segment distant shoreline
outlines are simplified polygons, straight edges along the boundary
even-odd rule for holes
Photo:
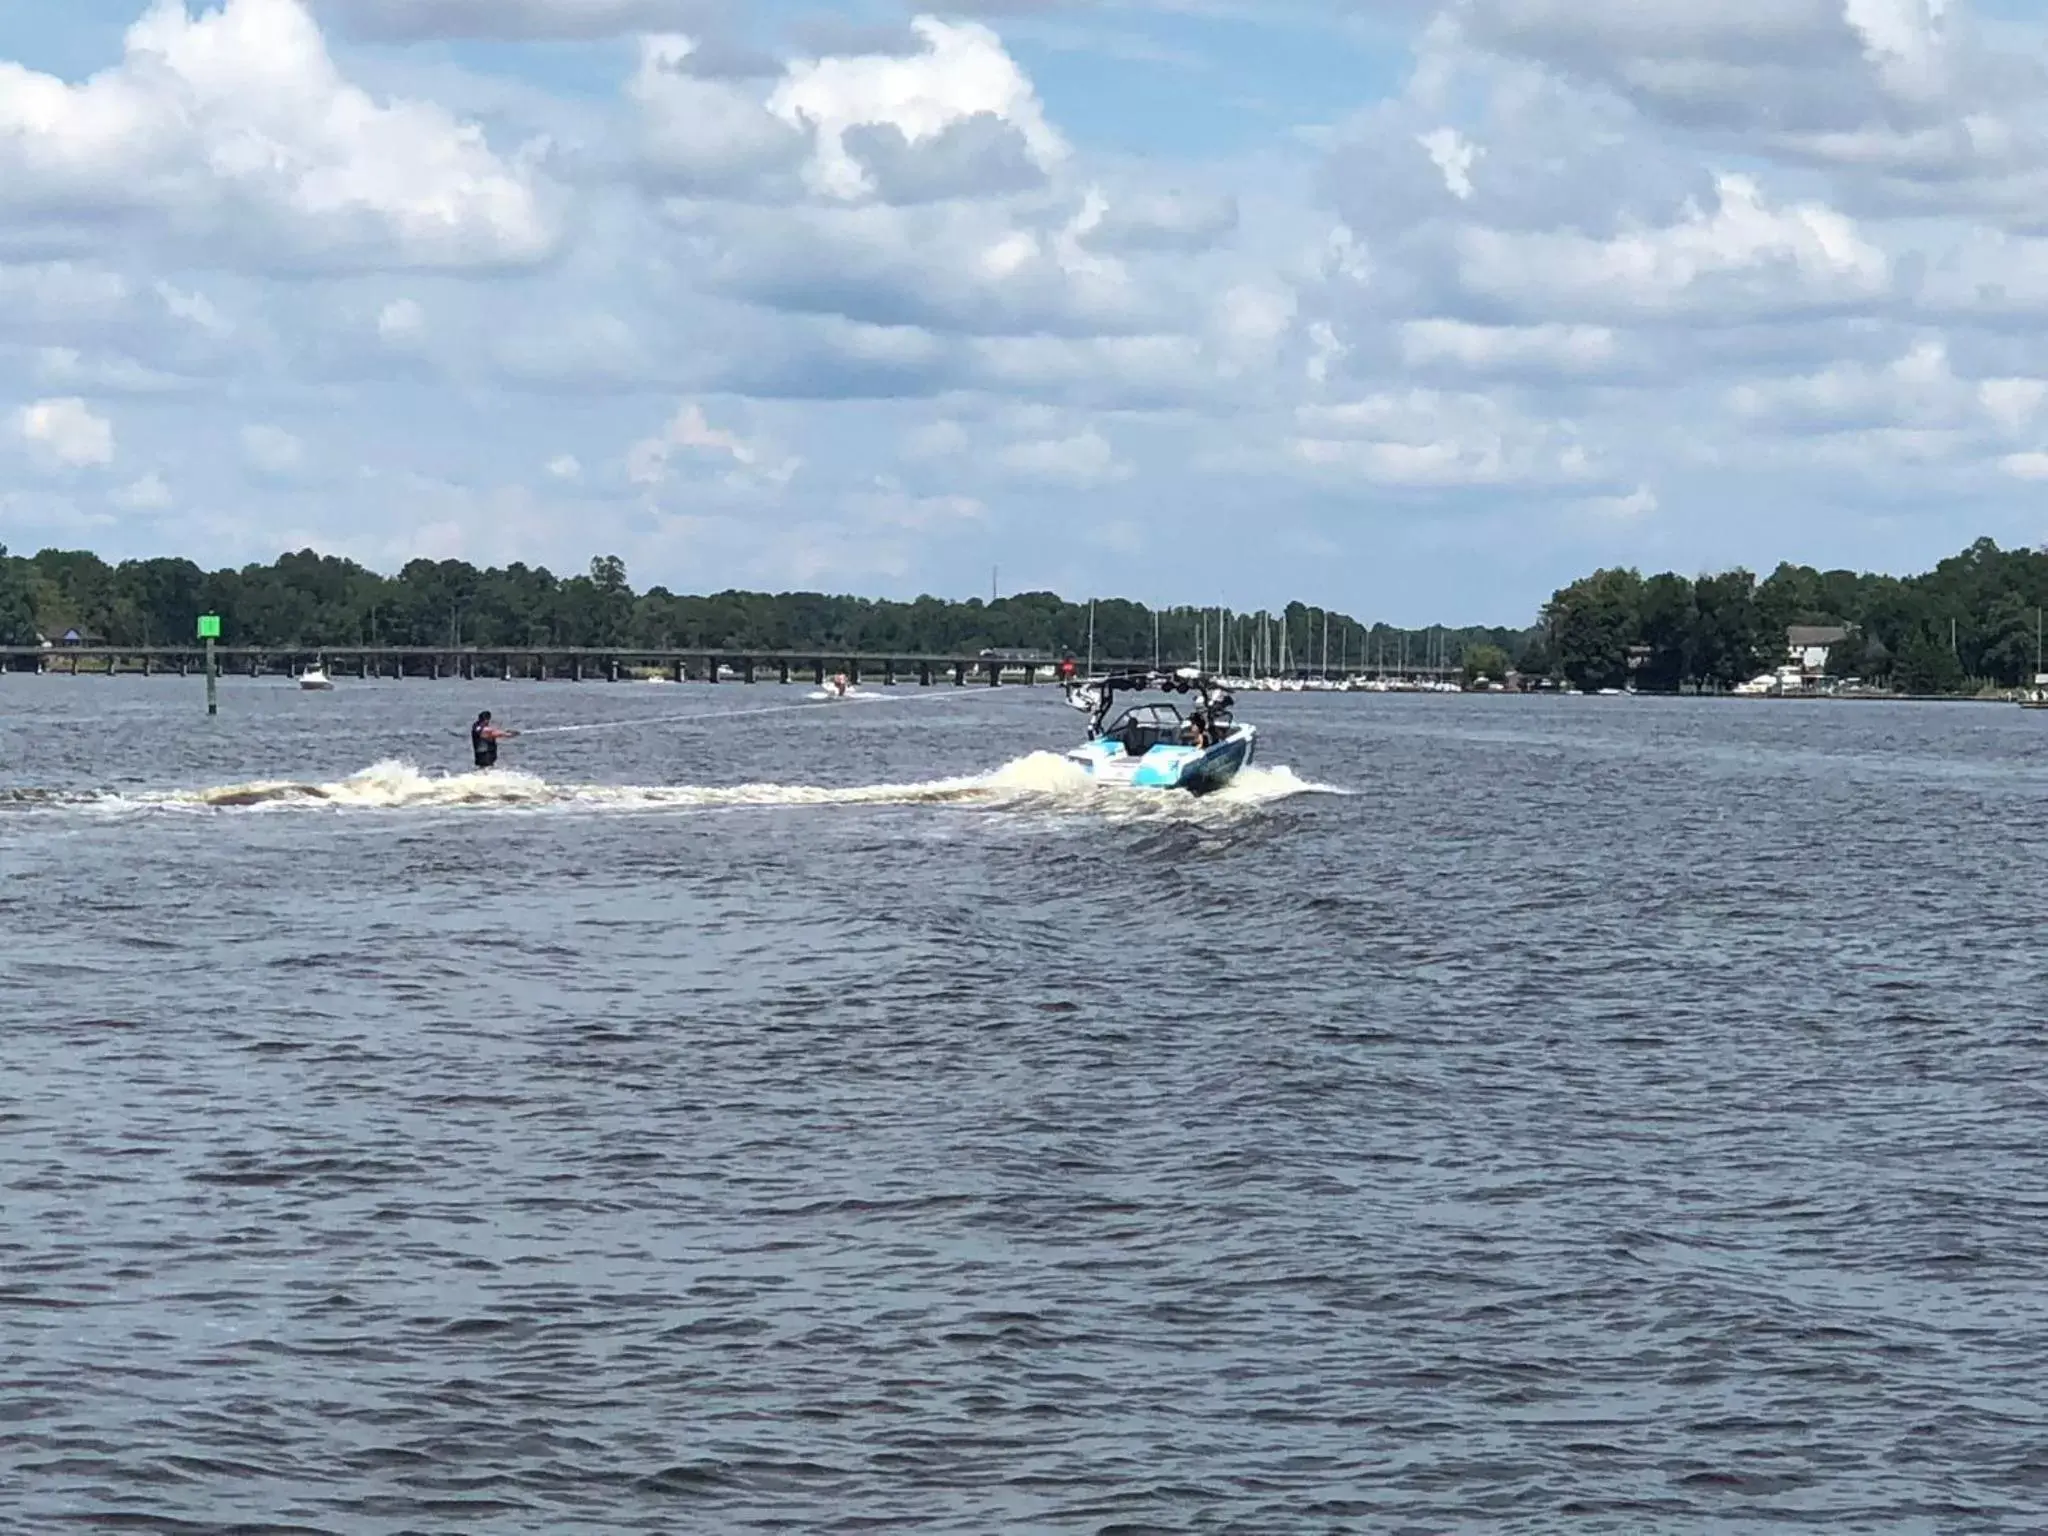
[[[1642,691],[1607,694],[1534,688],[1498,690],[1316,690],[1307,696],[1348,696],[1363,692],[1375,697],[1446,697],[1586,699],[1615,698],[1658,700],[1713,700],[1744,704],[1825,703],[1924,703],[2017,706],[2016,698],[1979,694],[1911,694],[1882,692],[1755,694]],[[196,670],[186,676],[169,669],[153,673],[135,669],[0,669],[0,677],[23,676],[68,680],[105,679],[110,677],[161,678],[200,683],[204,675]],[[256,682],[284,686],[295,681],[293,674],[266,672],[259,677],[222,671],[222,683]],[[880,678],[863,679],[876,685],[915,691],[939,684],[921,684],[915,673],[907,673],[888,683]],[[358,677],[345,675],[333,679],[337,690],[402,679],[386,676]],[[466,680],[453,672],[442,678],[411,676],[402,680],[414,684]],[[517,681],[569,682],[573,679],[521,677]],[[735,679],[715,685],[723,688],[748,685]],[[608,679],[595,675],[581,681],[604,685]],[[502,683],[502,678],[480,676],[468,680]],[[792,677],[789,687],[811,682],[809,678]],[[1004,687],[1031,687],[1027,682],[1005,681]],[[634,677],[632,681],[670,681],[666,678]],[[762,679],[771,686],[781,686],[772,679]]]

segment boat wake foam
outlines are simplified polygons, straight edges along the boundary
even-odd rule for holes
[[[104,808],[206,811],[324,809],[349,811],[458,810],[654,811],[745,807],[952,804],[993,808],[1058,807],[1150,816],[1218,813],[1260,807],[1306,793],[1344,793],[1300,778],[1286,767],[1244,769],[1227,787],[1199,800],[1179,792],[1103,788],[1058,754],[1040,751],[1014,760],[987,774],[916,782],[847,786],[774,784],[644,786],[558,783],[512,770],[429,775],[405,760],[387,759],[336,781],[259,780],[194,790],[40,800],[26,804],[93,804]]]

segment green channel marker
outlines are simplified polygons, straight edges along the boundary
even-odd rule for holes
[[[204,640],[207,707],[208,716],[217,716],[217,683],[218,671],[215,644],[221,633],[221,620],[217,614],[203,614],[198,617],[197,626],[198,637]]]

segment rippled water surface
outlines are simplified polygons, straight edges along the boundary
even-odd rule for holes
[[[209,722],[197,681],[0,676],[0,1529],[415,1533],[847,1531],[2034,1531],[2048,1508],[2048,1177],[2044,1177],[2044,718],[2010,708],[1261,695],[1262,773],[1203,803],[1088,793],[1032,751],[1069,744],[1078,720],[1046,689],[896,691],[891,698],[802,709],[803,688],[344,682],[329,696],[237,679]],[[493,779],[463,773],[467,719],[485,705],[516,726],[590,726],[515,740]]]

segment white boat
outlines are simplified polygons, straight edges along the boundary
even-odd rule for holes
[[[1066,686],[1067,703],[1089,714],[1088,740],[1065,755],[1098,783],[1120,787],[1184,790],[1197,796],[1223,787],[1254,759],[1256,728],[1231,719],[1232,696],[1219,682],[1190,667],[1172,672],[1150,671],[1120,673],[1071,681]],[[1196,695],[1196,707],[1184,718],[1175,703],[1161,702],[1132,705],[1109,721],[1115,694],[1151,690]]]
[[[2048,670],[2044,670],[2043,629],[2042,609],[2037,608],[2037,647],[2036,668],[2031,687],[2020,690],[2015,699],[2021,708],[2036,709],[2048,709]]]
[[[333,689],[333,684],[322,664],[317,663],[298,674],[296,681],[302,690],[313,691],[325,691]]]

